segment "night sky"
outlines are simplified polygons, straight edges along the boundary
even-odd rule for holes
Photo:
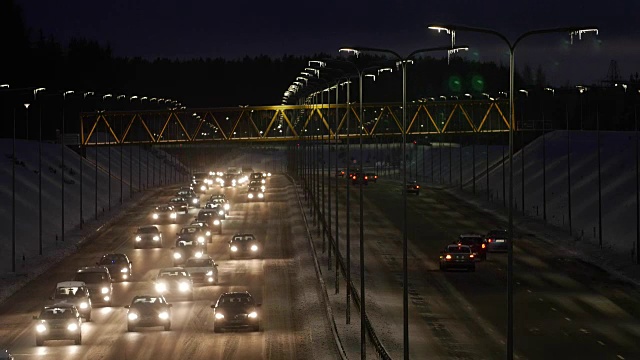
[[[569,46],[569,35],[553,34],[530,38],[518,45],[516,59],[518,67],[528,64],[535,69],[541,64],[551,85],[592,84],[605,79],[611,60],[616,60],[623,80],[640,70],[640,0],[581,1],[551,0],[480,1],[476,0],[391,0],[265,1],[119,0],[103,1],[69,0],[64,1],[36,0],[17,0],[23,9],[27,25],[35,30],[40,29],[65,43],[72,37],[83,37],[110,44],[117,56],[155,58],[185,59],[197,57],[220,57],[231,59],[264,54],[279,57],[286,54],[307,55],[322,52],[336,54],[339,47],[349,45],[389,48],[403,54],[419,48],[447,45],[450,37],[426,29],[430,23],[446,23],[488,28],[501,32],[513,40],[521,33],[535,29],[554,27],[594,25],[599,27],[600,33],[596,38],[591,34]],[[462,56],[483,61],[495,61],[508,64],[507,48],[496,37],[459,31],[456,44],[470,45],[470,51]]]

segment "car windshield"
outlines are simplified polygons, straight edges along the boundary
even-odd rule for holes
[[[190,195],[191,193],[191,192],[186,190],[182,190],[177,193],[180,195]]]
[[[236,242],[237,241],[251,241],[255,240],[254,236],[252,235],[237,235],[233,237],[232,241]]]
[[[70,308],[49,308],[43,310],[38,318],[45,320],[62,319],[69,319],[75,317],[74,311]]]
[[[171,209],[170,207],[166,206],[158,206],[157,208],[156,206],[156,211],[170,211]]]
[[[184,199],[182,198],[173,198],[169,201],[172,202],[184,202]]]
[[[114,255],[106,255],[102,257],[100,261],[100,265],[107,265],[111,264],[124,263],[126,262],[126,258],[122,255],[116,254],[112,254]]]
[[[133,299],[132,304],[132,305],[139,304],[158,304],[162,303],[162,299],[159,297],[147,296],[149,297],[137,297]]]
[[[75,279],[77,281],[81,281],[86,283],[87,284],[108,282],[109,281],[107,277],[106,273],[98,272],[82,272],[76,274]]]
[[[188,259],[184,266],[187,267],[209,267],[213,266],[213,264],[212,260],[208,259]]]
[[[182,234],[194,234],[200,231],[200,228],[198,227],[184,227],[186,228],[182,228],[180,232]]]
[[[187,277],[189,276],[187,272],[183,271],[169,271],[165,272],[160,272],[159,276],[157,276],[161,279],[173,279]]]
[[[55,298],[59,299],[60,298],[70,298],[81,297],[85,295],[83,291],[82,291],[80,287],[58,287],[56,290]]]
[[[465,246],[461,247],[455,246],[449,246],[446,251],[450,253],[471,253],[471,251],[469,247]]]
[[[240,295],[226,295],[221,297],[219,301],[220,304],[252,304],[253,300],[251,296],[242,294],[238,294]]]
[[[143,227],[145,228],[140,228],[138,229],[138,233],[145,234],[149,234],[153,233],[154,234],[158,233],[158,229],[154,227]]]

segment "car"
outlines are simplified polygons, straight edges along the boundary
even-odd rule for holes
[[[153,327],[162,326],[166,332],[171,330],[171,311],[172,305],[167,302],[163,295],[138,295],[133,298],[130,305],[123,306],[127,309],[127,331],[131,332],[135,331],[137,327]]]
[[[154,286],[157,293],[164,296],[170,295],[179,298],[186,298],[191,301],[193,298],[193,283],[189,273],[184,269],[180,267],[172,267],[168,268],[164,268],[160,269],[154,282]]]
[[[117,280],[124,281],[132,279],[132,263],[129,259],[127,255],[122,253],[109,253],[102,256],[100,260],[95,265],[103,266],[107,267],[111,275],[112,279]]]
[[[62,304],[64,303],[74,305],[78,310],[81,316],[87,321],[91,321],[92,303],[90,297],[90,293],[85,283],[81,281],[64,281],[56,284],[56,285],[53,295],[49,298],[57,304]]]
[[[222,220],[226,219],[227,212],[224,209],[224,204],[219,201],[221,200],[217,200],[213,202],[207,202],[204,207],[204,210],[215,210],[218,214]]]
[[[194,220],[189,225],[202,227],[205,233],[205,236],[209,237],[208,238],[208,242],[211,243],[212,241],[212,234],[213,232],[211,226],[206,222],[202,221]]]
[[[194,191],[181,190],[176,193],[176,196],[181,197],[185,199],[189,207],[199,208],[200,206],[200,196]]]
[[[457,243],[459,245],[469,245],[477,261],[478,260],[486,260],[487,256],[487,242],[484,236],[479,234],[463,234],[459,236]]]
[[[11,353],[6,349],[2,350],[0,350],[0,360],[15,360],[15,359]]]
[[[439,265],[440,270],[448,270],[454,268],[462,268],[471,271],[475,271],[475,257],[470,246],[464,245],[450,244],[444,250],[440,252]]]
[[[365,175],[368,179],[368,181],[376,183],[378,178],[378,175],[374,173],[370,172],[369,173],[365,173]]]
[[[195,221],[204,222],[208,223],[212,228],[218,228],[218,234],[222,234],[222,221],[225,216],[220,214],[221,210],[219,209],[201,209],[197,215],[194,219]]]
[[[417,181],[407,181],[406,185],[406,192],[409,193],[413,193],[417,195],[415,196],[419,196],[420,190],[420,186]]]
[[[75,305],[66,303],[56,303],[58,304],[48,305],[43,307],[39,315],[32,317],[36,320],[35,331],[35,341],[37,346],[43,346],[45,341],[52,340],[73,340],[76,345],[81,345],[82,339],[82,322],[80,313]]]
[[[351,177],[352,184],[354,184],[354,185],[362,183],[364,185],[368,185],[368,177],[363,173],[354,173]]]
[[[207,204],[214,204],[212,205],[220,204],[222,207],[225,213],[224,212],[225,218],[230,212],[230,205],[229,201],[225,198],[210,198],[207,202]]]
[[[73,280],[84,282],[89,291],[90,298],[93,304],[105,304],[108,306],[112,306],[113,293],[112,280],[108,268],[104,266],[88,266],[86,267],[82,267],[78,269]]]
[[[210,189],[210,188],[213,184],[213,180],[211,178],[209,174],[209,172],[195,172],[192,176],[192,182],[195,186],[194,185],[195,189],[204,192]]]
[[[212,194],[209,199],[209,201],[211,201],[215,199],[224,199],[228,201],[225,194]]]
[[[262,244],[253,234],[249,233],[238,233],[233,236],[229,242],[230,258],[232,259],[244,256],[244,257],[255,258],[262,256]]]
[[[191,191],[195,191],[195,189],[193,183],[191,183],[187,186],[184,186],[180,187],[178,191],[184,191],[182,190]]]
[[[345,170],[340,169],[340,170],[337,171],[336,176],[337,177],[344,177],[345,175]]]
[[[181,229],[176,235],[178,236],[178,240],[193,240],[197,241],[199,245],[205,245],[205,243],[212,243],[212,236],[210,230],[208,235],[207,230],[201,226],[197,225],[184,225]],[[199,211],[205,211],[204,209]]]
[[[260,313],[259,309],[261,304],[256,302],[251,294],[246,292],[228,292],[221,294],[215,304],[210,306],[214,311],[214,332],[218,333],[230,328],[241,329],[246,328],[255,331],[260,331]]]
[[[166,204],[164,205],[160,205],[156,206],[152,214],[153,220],[164,221],[168,221],[175,224],[177,217],[177,211],[172,204]]]
[[[176,211],[181,211],[185,214],[188,213],[189,204],[187,200],[183,197],[177,196],[179,197],[172,197],[169,201],[169,205],[173,206]]]
[[[251,187],[258,187],[264,192],[266,189],[266,185],[259,180],[250,180],[248,186]]]
[[[239,185],[239,181],[240,175],[226,173],[220,182],[221,187],[235,187]]]
[[[349,172],[348,177],[348,178],[352,178],[354,174],[361,173],[362,173],[362,171],[360,167],[356,166],[354,167],[349,167],[348,172]]]
[[[218,266],[209,255],[204,254],[200,258],[194,257],[188,259],[182,266],[190,275],[194,284],[200,283],[202,284],[209,285],[218,284],[219,279],[218,276]]]
[[[491,252],[508,251],[508,240],[509,238],[507,230],[500,229],[496,229],[488,232],[485,236],[486,241],[487,245],[487,252]]]
[[[148,226],[142,226],[137,228],[134,239],[134,248],[138,249],[142,247],[148,247],[161,248],[163,247],[162,234],[156,226],[152,225]]]
[[[266,176],[261,172],[253,172],[249,177],[250,184],[255,181],[256,181],[262,184],[266,184]]]
[[[176,241],[175,247],[172,248],[172,253],[173,265],[176,266],[182,265],[188,258],[193,257],[202,257],[206,252],[206,245],[200,243],[194,238],[179,237]]]
[[[257,186],[249,186],[247,192],[247,198],[250,200],[264,200],[265,196],[264,191],[261,187]]]
[[[225,175],[227,174],[236,175],[242,175],[242,171],[240,168],[233,166],[229,166],[231,167],[228,167],[226,172]]]

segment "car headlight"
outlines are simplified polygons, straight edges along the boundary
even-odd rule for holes
[[[234,246],[230,246],[232,247],[230,248],[232,252],[236,252],[238,249],[235,245]]]
[[[135,239],[137,241],[141,241],[141,236],[136,236]]]
[[[189,291],[189,284],[185,282],[181,282],[180,284],[179,282],[179,291],[184,292]]]
[[[87,302],[83,302],[81,303],[80,304],[80,309],[86,309],[88,308],[88,304]]]
[[[170,217],[174,219],[177,218],[177,214],[174,212],[175,213],[171,213],[170,216]]]
[[[214,225],[218,226],[219,224],[220,226],[220,220],[216,220],[218,219],[214,220]]]
[[[248,317],[251,318],[257,318],[257,312],[252,312],[248,314]]]
[[[110,299],[110,297],[109,296],[105,296],[104,298],[105,299],[103,300],[108,302]]]
[[[206,236],[211,236],[211,232],[209,231],[207,231],[206,234]]]
[[[157,283],[155,286],[156,291],[160,293],[166,292],[167,290],[167,285],[164,283]]]
[[[224,210],[221,210],[217,213],[220,215],[224,215]]]
[[[198,199],[194,198],[193,200],[192,198],[192,203],[195,204],[198,202]]]
[[[202,191],[205,191],[206,189],[206,185],[205,187],[204,185],[200,187],[201,192]]]
[[[67,330],[68,330],[72,332],[74,332],[78,330],[78,325],[75,323],[70,323],[69,325],[68,323]]]
[[[208,270],[210,271],[206,272],[205,276],[211,276],[213,275],[213,271],[212,270]]]
[[[221,313],[216,313],[215,316],[216,319],[224,319],[224,315]]]
[[[165,320],[169,319],[169,315],[168,312],[163,311],[158,314],[158,317],[163,320]]]
[[[197,241],[202,244],[204,244],[205,240],[205,238],[201,236],[197,238]]]
[[[262,193],[258,193],[258,197],[261,198],[265,197],[264,196],[264,194]]]
[[[176,251],[173,255],[173,258],[176,259],[176,260],[181,258],[182,257],[181,253],[177,252]]]
[[[266,183],[266,180],[262,179],[261,183],[264,184]]]
[[[229,210],[230,206],[229,204],[224,204],[224,208],[225,210]]]
[[[152,219],[158,219],[159,215],[158,217],[158,214],[154,213],[152,217],[154,218]]]
[[[122,273],[126,273],[130,270],[126,267],[123,268],[119,271]]]
[[[258,246],[256,245],[252,245],[251,248],[252,251],[256,251],[258,250]]]
[[[103,294],[107,294],[109,291],[110,290],[106,287],[102,287],[104,288],[101,288],[101,293]]]
[[[253,194],[251,193],[249,193],[248,196],[249,199],[253,198]]]
[[[153,240],[155,241],[159,241],[160,239],[160,237],[158,236],[153,236]]]
[[[270,177],[272,175],[269,171],[269,173],[267,173],[267,176]]]
[[[134,321],[138,319],[138,317],[137,313],[133,312],[129,312],[127,316],[130,321]]]
[[[221,186],[224,185],[225,181],[224,183],[224,180],[220,180],[219,183],[220,181]]]
[[[46,325],[41,323],[36,326],[36,331],[40,333],[45,332],[47,329]]]

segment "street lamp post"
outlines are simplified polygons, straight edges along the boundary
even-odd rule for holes
[[[514,125],[514,93],[515,71],[515,50],[520,41],[530,36],[553,33],[569,33],[573,41],[573,35],[577,35],[581,39],[582,34],[588,32],[598,32],[597,28],[593,27],[576,27],[554,28],[528,31],[518,36],[513,43],[502,34],[496,31],[488,29],[454,25],[432,25],[428,28],[439,32],[444,31],[451,35],[452,45],[455,43],[455,31],[461,31],[476,32],[488,34],[496,36],[506,43],[509,49],[510,60],[509,65],[509,164],[510,171],[509,178],[508,230],[508,256],[507,289],[508,313],[507,336],[507,360],[513,360],[513,166],[513,147]]]
[[[61,205],[62,209],[61,214],[61,241],[64,242],[65,240],[65,204],[64,200],[65,196],[64,192],[65,190],[65,181],[64,177],[65,171],[64,155],[65,147],[65,139],[64,141],[65,133],[65,104],[66,96],[70,94],[74,93],[74,91],[63,91],[62,115],[61,138],[60,142],[61,146],[61,161],[62,165],[61,172]]]
[[[403,84],[402,101],[403,120],[402,129],[403,182],[402,186],[403,192],[403,272],[403,333],[404,355],[405,360],[409,358],[409,342],[408,319],[408,269],[407,254],[408,250],[407,241],[407,219],[406,206],[407,202],[406,195],[407,170],[406,161],[406,66],[413,56],[417,54],[426,52],[447,50],[449,52],[453,52],[467,48],[465,47],[454,48],[452,47],[441,47],[421,49],[414,51],[405,57],[400,56],[397,52],[391,50],[374,48],[360,47],[351,47],[349,48],[343,48],[343,50],[355,52],[357,55],[361,52],[374,52],[390,54],[396,58],[397,64],[402,67],[402,79]],[[362,337],[364,337],[365,326],[364,322],[365,308],[364,282],[361,278],[361,313],[362,317],[361,322],[361,327]],[[361,276],[364,276],[363,259],[361,257]],[[362,353],[365,354],[366,350],[362,340]],[[362,251],[363,245],[361,241],[361,256],[363,256]]]

